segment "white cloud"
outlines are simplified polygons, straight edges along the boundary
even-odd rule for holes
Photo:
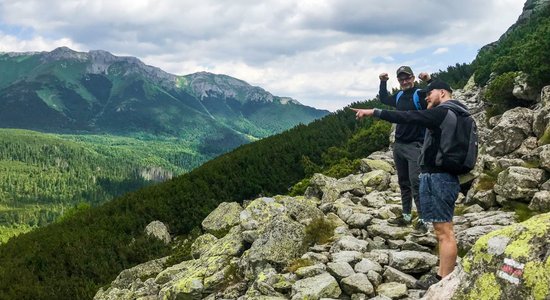
[[[397,0],[386,0],[383,5],[373,0],[267,0],[263,1],[245,0],[224,1],[210,0],[197,1],[185,0],[124,0],[118,1],[96,0],[0,0],[0,51],[12,51],[51,50],[60,45],[83,51],[101,49],[120,55],[136,56],[146,63],[176,74],[187,74],[203,70],[230,75],[262,87],[276,95],[292,97],[307,105],[335,110],[351,102],[374,97],[378,88],[378,75],[381,71],[390,73],[400,65],[407,64],[425,71],[436,71],[439,65],[450,65],[460,61],[443,61],[459,49],[470,49],[472,56],[482,46],[497,39],[519,16],[522,6],[519,0],[459,1],[452,0],[404,2]],[[411,57],[415,52],[432,48],[427,54],[440,54],[435,57]],[[23,28],[23,35],[12,28]],[[391,85],[398,86],[392,79]]]
[[[449,48],[447,47],[442,47],[438,48],[432,53],[436,55],[439,54],[447,53],[449,50]]]

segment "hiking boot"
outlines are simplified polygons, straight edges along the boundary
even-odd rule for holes
[[[428,232],[428,228],[426,223],[420,220],[414,225],[413,229],[414,228],[417,232],[419,234],[426,234]]]
[[[439,282],[441,280],[434,275],[430,275],[430,276],[422,280],[417,280],[415,283],[415,288],[426,290],[431,286]]]
[[[410,220],[406,220],[403,216],[399,216],[399,217],[392,219],[388,220],[388,223],[394,225],[396,225],[400,227],[405,227],[410,225],[411,223],[411,221]]]

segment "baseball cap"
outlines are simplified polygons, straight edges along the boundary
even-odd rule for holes
[[[397,69],[396,75],[398,75],[402,73],[408,74],[409,75],[414,76],[414,74],[412,70],[409,66],[402,66]]]
[[[452,93],[452,89],[451,89],[450,85],[440,80],[436,80],[434,81],[433,81],[429,84],[428,85],[426,89],[426,93],[428,93],[433,90],[436,89],[443,89],[448,91],[451,93]]]

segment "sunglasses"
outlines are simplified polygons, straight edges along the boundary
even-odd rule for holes
[[[404,82],[412,79],[413,77],[414,76],[410,76],[406,77],[399,77],[397,78],[399,82]]]

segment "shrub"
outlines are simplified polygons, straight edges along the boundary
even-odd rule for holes
[[[305,192],[310,182],[310,178],[305,178],[297,183],[293,186],[291,188],[289,192],[289,195],[292,196],[299,196],[304,195]]]
[[[324,175],[335,178],[341,178],[354,173],[358,172],[360,169],[360,159],[350,160],[346,158],[343,158],[336,164],[332,166],[327,170],[323,172]]]
[[[521,103],[512,93],[514,86],[514,81],[517,74],[516,72],[509,72],[498,76],[490,83],[485,94],[485,98],[491,105],[487,110],[487,117],[489,118],[494,116],[499,115],[510,109],[521,105]]]

